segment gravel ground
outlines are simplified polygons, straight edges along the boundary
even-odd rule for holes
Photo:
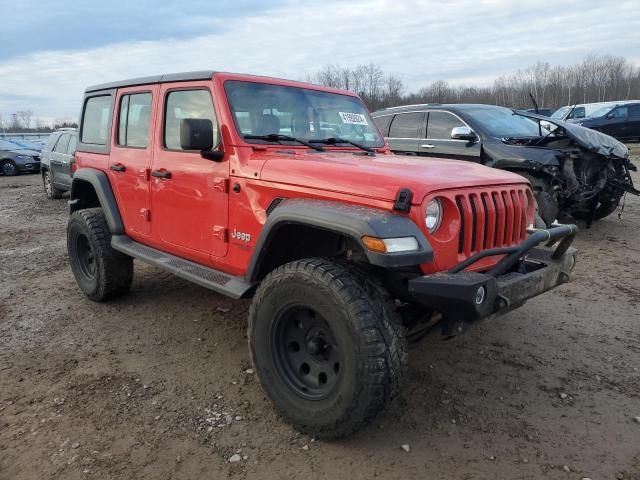
[[[614,215],[581,232],[576,242],[580,252],[573,281],[507,315],[473,325],[463,336],[444,342],[436,331],[411,347],[409,385],[390,410],[367,428],[348,439],[328,444],[297,433],[276,416],[252,372],[246,345],[247,301],[235,302],[153,268],[137,263],[132,294],[107,304],[93,304],[81,294],[68,267],[65,244],[66,200],[47,201],[38,176],[0,177],[0,480],[53,479],[339,478],[362,479],[380,478],[551,479],[640,479],[640,422],[640,418],[639,249],[640,200],[629,196],[622,220]],[[634,146],[636,162],[640,165],[640,148]]]

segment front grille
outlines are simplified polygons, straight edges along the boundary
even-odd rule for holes
[[[526,219],[527,187],[516,186],[503,189],[493,189],[479,192],[460,194],[456,195],[455,200],[460,216],[461,223],[458,241],[458,253],[466,257],[474,254],[479,251],[497,247],[505,247],[519,243],[526,237]]]

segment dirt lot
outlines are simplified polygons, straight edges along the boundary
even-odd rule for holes
[[[622,221],[615,215],[581,232],[576,244],[581,251],[574,281],[508,315],[474,325],[464,336],[444,342],[436,331],[411,347],[409,386],[390,411],[369,427],[347,440],[328,444],[300,435],[277,418],[250,370],[245,331],[248,302],[234,302],[155,269],[137,263],[132,294],[118,301],[98,305],[83,298],[67,265],[65,241],[66,200],[46,201],[38,176],[0,178],[0,480],[45,479],[348,478],[352,480],[377,478],[552,479],[640,479],[640,410],[640,296],[638,276],[640,269],[640,200],[629,197]],[[231,465],[227,459],[237,451],[244,459]],[[400,445],[411,445],[408,454]]]

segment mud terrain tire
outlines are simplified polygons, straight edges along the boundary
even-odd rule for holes
[[[280,415],[299,431],[323,438],[338,438],[349,434],[369,422],[387,407],[400,390],[406,377],[408,355],[404,329],[394,303],[386,290],[351,266],[320,258],[311,258],[288,263],[277,268],[265,278],[256,292],[249,312],[248,337],[253,364],[263,388]]]
[[[129,291],[133,276],[133,258],[111,249],[111,234],[103,212],[101,208],[92,208],[77,211],[72,214],[69,221],[67,231],[67,247],[71,268],[80,288],[89,299],[99,302],[114,298]]]

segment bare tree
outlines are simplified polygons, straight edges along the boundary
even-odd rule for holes
[[[31,124],[31,120],[33,113],[33,111],[29,110],[22,110],[17,112],[17,115],[24,125],[25,129],[30,129]]]

